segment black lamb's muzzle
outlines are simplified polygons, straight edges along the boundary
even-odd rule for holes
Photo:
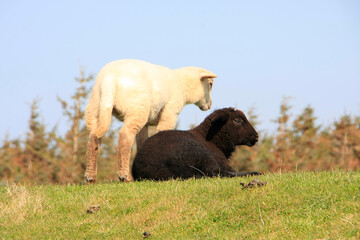
[[[247,139],[247,142],[245,144],[250,147],[254,146],[258,141],[258,134],[255,135]]]

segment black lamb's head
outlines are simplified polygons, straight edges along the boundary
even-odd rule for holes
[[[211,120],[211,124],[216,132],[226,134],[226,132],[229,134],[232,142],[235,146],[238,145],[246,145],[250,147],[256,144],[258,140],[258,134],[246,117],[242,111],[232,108],[226,108],[215,111],[213,114],[215,114]]]

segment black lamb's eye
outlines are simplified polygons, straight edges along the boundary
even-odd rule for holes
[[[234,122],[242,125],[244,122],[241,118],[236,118],[235,117]]]

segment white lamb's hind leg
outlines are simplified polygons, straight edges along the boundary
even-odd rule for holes
[[[144,142],[149,136],[149,127],[146,125],[145,125],[136,136],[136,144],[137,150],[141,147]]]
[[[101,143],[102,138],[97,138],[95,135],[91,134],[90,137],[87,148],[87,161],[85,175],[85,184],[90,183],[96,183],[97,175],[97,160],[100,149]]]

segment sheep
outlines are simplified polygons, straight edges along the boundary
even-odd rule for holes
[[[133,163],[132,174],[135,180],[147,179],[158,180],[167,180],[173,178],[187,179],[192,177],[213,176],[233,177],[251,175],[259,175],[262,173],[256,172],[248,172],[240,173],[235,171],[229,164],[229,158],[234,151],[236,146],[241,145],[253,146],[258,140],[258,134],[248,120],[242,111],[232,108],[226,108],[215,111],[210,115],[198,126],[191,130],[187,131],[171,130],[160,132],[147,139],[137,153]]]
[[[117,173],[119,180],[127,182],[132,180],[129,169],[130,155],[135,136],[140,136],[137,143],[139,147],[147,137],[148,126],[157,126],[157,131],[173,129],[176,124],[177,118],[184,106],[188,104],[194,104],[204,111],[209,110],[212,103],[211,94],[213,79],[218,76],[207,70],[196,67],[185,67],[177,69],[171,69],[139,60],[128,59],[110,62],[101,69],[98,75],[85,111],[85,122],[90,134],[87,151],[87,161],[85,175],[85,183],[95,183],[97,176],[97,160],[102,138],[109,128],[111,123],[112,115],[124,123],[119,133],[118,148],[118,166]]]

